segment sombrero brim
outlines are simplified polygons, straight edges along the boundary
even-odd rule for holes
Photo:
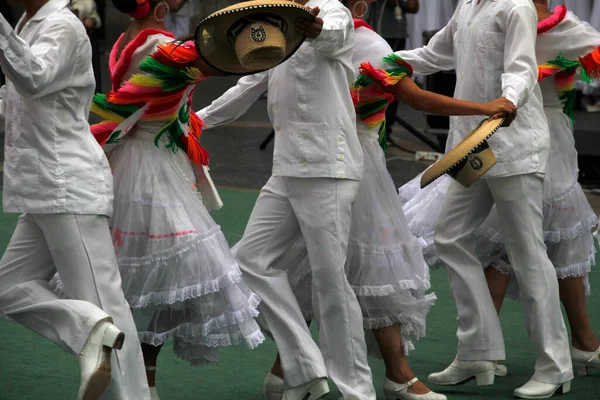
[[[421,189],[428,185],[460,164],[484,142],[494,134],[504,124],[504,118],[494,119],[489,118],[482,121],[476,129],[475,129],[454,148],[428,169],[424,173],[421,178]]]
[[[257,14],[272,13],[284,19],[288,28],[285,34],[286,46],[284,59],[280,63],[292,56],[303,43],[306,37],[296,32],[295,25],[298,18],[314,21],[315,18],[306,7],[287,0],[263,0],[261,1],[247,1],[223,9],[212,14],[200,22],[195,32],[195,43],[199,54],[203,61],[216,70],[233,75],[243,75],[261,72],[269,68],[258,70],[252,70],[245,67],[240,63],[234,46],[227,37],[227,33],[235,22],[242,18]],[[273,64],[270,68],[277,66]]]

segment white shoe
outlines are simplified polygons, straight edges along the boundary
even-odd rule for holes
[[[430,374],[428,378],[428,382],[438,385],[444,386],[461,385],[473,379],[476,379],[478,386],[485,386],[494,384],[495,372],[495,362],[491,361],[467,361],[455,359],[444,371]]]
[[[296,387],[284,390],[283,396],[283,400],[317,400],[321,399],[326,396],[330,392],[326,378],[318,378],[314,379],[307,383]]]
[[[283,391],[284,380],[273,374],[270,371],[265,378],[263,388],[264,395],[267,400],[282,400],[283,396]]]
[[[384,393],[386,400],[448,400],[445,395],[436,393],[432,391],[425,394],[419,394],[409,393],[408,389],[418,381],[418,378],[414,378],[405,384],[399,384],[390,380],[386,377],[384,381]]]
[[[587,352],[579,350],[571,346],[571,355],[572,361],[574,368],[576,374],[580,376],[588,374],[588,368],[595,368],[600,369],[600,347],[594,352]]]
[[[514,396],[519,398],[528,399],[543,399],[552,397],[557,391],[564,394],[570,391],[571,382],[570,381],[560,384],[551,384],[543,383],[531,380],[529,382],[514,391]]]
[[[158,392],[155,386],[151,386],[153,387],[149,387],[150,392],[150,396],[151,400],[160,400],[160,398],[158,394]]]
[[[496,362],[495,369],[495,376],[502,377],[506,376],[508,373],[507,367],[505,365],[501,364],[498,362]]]
[[[111,379],[111,359],[112,349],[121,349],[125,336],[117,327],[107,320],[98,323],[92,330],[78,360],[81,372],[81,382],[78,397],[79,400],[96,400],[103,394]]]

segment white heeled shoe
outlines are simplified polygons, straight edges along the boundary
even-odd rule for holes
[[[105,320],[98,323],[92,330],[84,347],[79,356],[78,360],[81,372],[81,382],[78,394],[78,400],[96,400],[103,394],[111,379],[111,357],[113,349],[121,349],[125,338],[124,333],[112,324],[112,320]]]
[[[495,362],[491,361],[468,361],[455,359],[444,371],[430,374],[428,378],[428,382],[438,385],[444,386],[461,385],[475,378],[478,386],[485,386],[494,384],[495,372]]]
[[[397,383],[390,380],[386,377],[384,381],[384,393],[386,400],[448,400],[445,395],[436,393],[432,391],[425,394],[416,394],[408,392],[409,388],[413,386],[418,380],[416,377],[404,384]]]
[[[160,400],[160,398],[158,394],[158,392],[155,386],[151,386],[153,387],[149,387],[150,392],[150,396],[151,400]]]
[[[580,376],[587,375],[589,368],[593,368],[600,369],[600,347],[594,352],[587,352],[579,350],[571,346],[571,356],[574,369],[576,374]]]
[[[328,385],[326,378],[318,378],[299,386],[285,390],[284,389],[283,400],[319,400],[328,395],[330,391]]]
[[[514,396],[518,398],[529,399],[543,399],[552,397],[557,392],[564,394],[570,392],[571,381],[560,384],[550,384],[539,382],[531,379],[529,382],[514,391]]]
[[[266,400],[282,400],[283,396],[283,392],[284,380],[273,374],[270,371],[265,378],[263,386],[263,390]]]
[[[495,376],[502,377],[506,376],[508,373],[507,367],[505,365],[501,364],[498,362],[496,362],[495,369]]]

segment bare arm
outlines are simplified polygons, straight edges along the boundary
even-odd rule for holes
[[[440,115],[481,115],[499,117],[506,117],[510,120],[516,111],[516,107],[509,101],[503,98],[485,104],[461,100],[456,99],[420,89],[410,78],[404,78],[395,85],[385,89],[394,96],[414,109]]]

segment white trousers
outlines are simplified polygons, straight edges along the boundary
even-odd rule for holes
[[[287,388],[296,387],[316,378],[329,376],[335,383],[345,399],[376,399],[368,362],[360,308],[356,297],[348,282],[344,269],[346,259],[351,219],[351,207],[360,185],[359,181],[311,178],[272,177],[262,189],[240,243],[237,255],[245,282],[263,299],[260,307],[261,321],[265,322],[279,349]],[[286,272],[273,267],[293,245],[301,234],[305,239],[313,277],[313,301],[316,319],[319,326],[319,340],[321,351],[313,339],[290,287]]]
[[[475,244],[474,233],[488,215],[493,205],[497,206],[509,259],[519,285],[527,331],[535,346],[537,354],[537,361],[533,378],[537,381],[552,384],[562,383],[573,378],[567,333],[561,311],[556,273],[547,255],[543,237],[542,189],[543,174],[526,174],[517,176],[480,180],[467,189],[454,181],[450,185],[435,232],[435,242],[439,257],[447,264],[451,289],[457,305],[459,319],[458,338],[458,360],[505,360],[505,351],[503,337],[498,317],[487,286],[483,268],[475,254]]]
[[[59,345],[67,351],[79,356],[93,327],[100,321],[110,316],[126,336],[122,350],[113,352],[113,373],[111,382],[102,398],[109,400],[149,400],[150,396],[135,324],[121,288],[121,280],[106,217],[93,215],[51,214],[23,214],[19,219],[16,229],[0,262],[0,312]],[[47,284],[57,270],[61,275],[66,293],[78,300],[60,300]]]

